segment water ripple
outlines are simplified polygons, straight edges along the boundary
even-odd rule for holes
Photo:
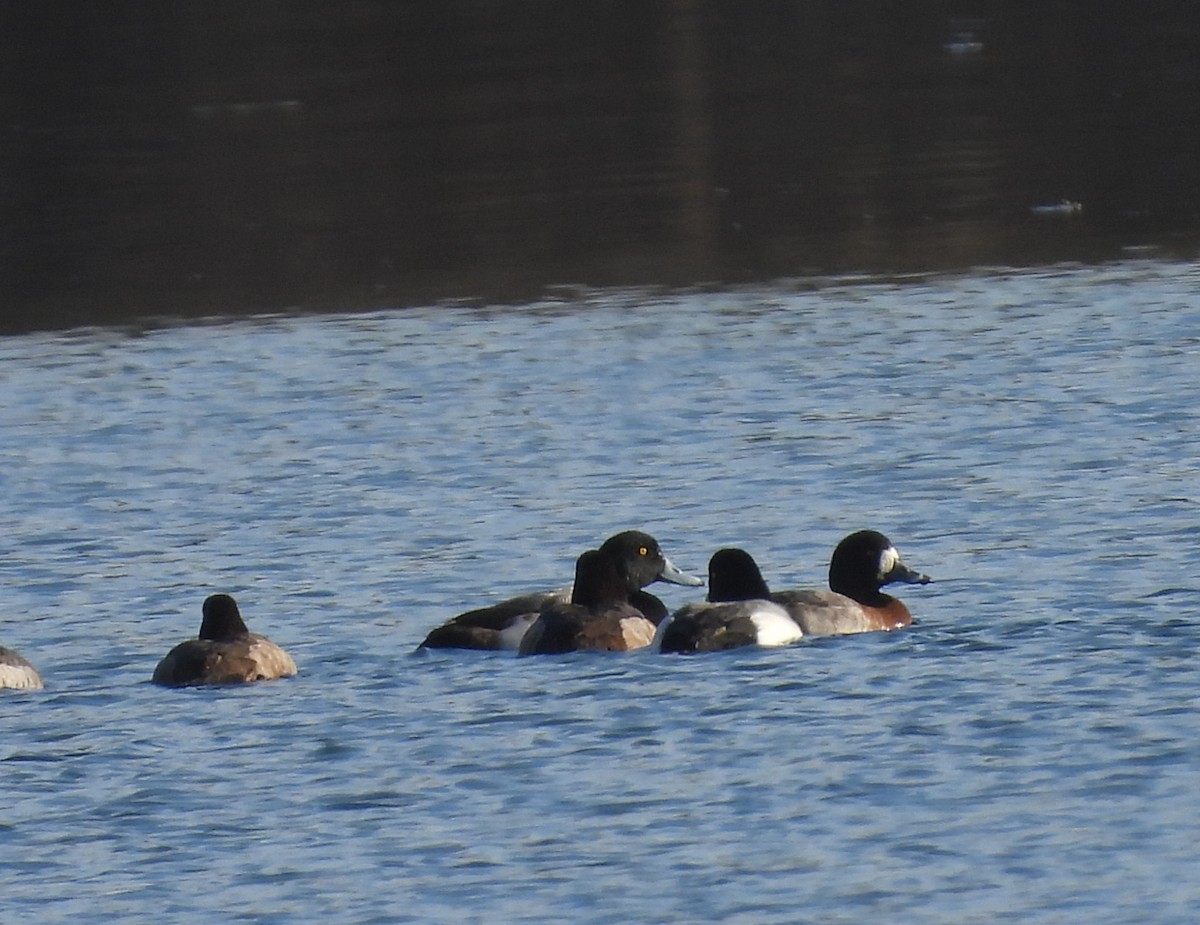
[[[1195,265],[1145,263],[897,280],[850,280],[690,294],[581,292],[576,299],[502,310],[463,307],[48,335],[0,340],[0,475],[10,487],[0,518],[7,606],[1,640],[37,661],[48,689],[3,697],[0,755],[8,793],[0,868],[9,913],[29,922],[240,916],[245,921],[857,922],[899,918],[929,922],[1189,922],[1196,904],[1194,818],[1199,634],[1191,585],[1200,409]],[[715,547],[745,545],[778,588],[820,585],[833,543],[852,528],[882,528],[935,583],[902,591],[919,621],[911,631],[693,658],[580,654],[556,659],[413,651],[428,628],[453,613],[506,594],[568,580],[576,552],[633,524],[651,530],[681,567],[700,572]],[[246,690],[161,691],[146,682],[158,656],[196,630],[202,597],[216,588],[238,595],[249,623],[293,651],[300,676]],[[695,592],[662,588],[672,606]]]

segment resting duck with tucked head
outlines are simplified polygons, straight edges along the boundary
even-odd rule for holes
[[[531,593],[458,615],[429,633],[419,648],[518,649],[525,633],[543,611],[553,607],[571,604],[573,588],[569,585],[555,590]],[[611,559],[623,579],[626,601],[639,610],[643,616],[657,624],[669,613],[662,600],[641,589],[656,581],[693,586],[703,584],[702,580],[679,570],[663,553],[657,541],[650,535],[640,531],[625,531],[607,539],[599,551]]]
[[[720,549],[710,561],[708,602],[684,606],[669,622],[661,626],[656,642],[662,652],[690,652],[711,651],[749,645],[784,645],[806,636],[824,636],[891,630],[912,624],[912,617],[904,603],[880,590],[883,585],[894,582],[927,584],[932,579],[907,567],[886,535],[870,530],[853,533],[839,543],[831,560],[829,575],[830,590],[770,591],[754,559],[741,549]]]
[[[244,622],[234,599],[227,594],[215,594],[204,600],[202,624],[197,638],[188,640],[174,647],[158,664],[151,681],[166,686],[189,686],[245,683],[294,676],[297,671],[294,661],[284,650],[262,635],[251,633]]]
[[[33,665],[16,651],[0,646],[0,688],[34,690],[43,688],[42,680]]]
[[[581,650],[608,651],[626,651],[647,646],[654,640],[656,625],[629,601],[631,592],[638,590],[622,570],[619,561],[602,550],[589,550],[578,558],[570,604],[557,604],[544,609],[522,637],[519,655],[560,654]]]

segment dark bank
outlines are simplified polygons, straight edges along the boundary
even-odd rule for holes
[[[536,298],[550,286],[689,286],[841,272],[893,273],[951,270],[979,265],[1108,260],[1131,252],[1192,258],[1200,238],[1200,23],[1190,4],[943,2],[527,2],[359,0],[334,6],[309,2],[6,4],[0,19],[5,63],[0,245],[0,330],[7,332],[163,316],[358,309],[464,299],[500,301]]]

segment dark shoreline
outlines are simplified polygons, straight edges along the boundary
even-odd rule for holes
[[[140,317],[372,309],[468,298],[502,303],[537,299],[548,287],[731,284],[812,274],[954,271],[972,266],[1113,260],[1132,252],[1191,260],[1200,252],[1200,20],[1185,6],[1058,3],[1050,12],[1004,2],[762,4],[678,2],[502,5],[475,0],[395,4],[361,0],[329,12],[326,4],[215,4],[201,12],[134,3],[120,15],[58,2],[3,13],[9,119],[0,128],[5,226],[0,238],[0,333],[126,321]]]

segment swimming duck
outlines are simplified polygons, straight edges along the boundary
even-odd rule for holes
[[[579,650],[626,651],[647,646],[654,638],[656,626],[629,602],[630,592],[638,590],[622,570],[620,561],[601,550],[589,550],[578,557],[571,602],[548,607],[541,612],[522,638],[519,655],[560,654]]]
[[[43,688],[43,683],[35,667],[16,651],[0,646],[0,688],[23,689],[30,690]]]
[[[420,648],[518,649],[525,633],[543,611],[553,607],[571,604],[573,587],[568,585],[557,589],[523,595],[458,615],[430,632],[421,644]],[[662,601],[642,588],[656,581],[692,586],[704,584],[702,580],[679,570],[662,552],[658,542],[649,534],[639,531],[625,531],[608,538],[599,550],[614,561],[619,573],[623,575],[627,601],[655,625],[669,613]]]
[[[787,645],[803,637],[803,631],[783,607],[771,600],[769,591],[757,564],[749,554],[740,548],[724,548],[713,554],[708,565],[709,591],[706,602],[686,604],[659,625],[655,643],[656,650],[666,653],[686,653],[716,651],[752,645],[769,646]]]
[[[807,636],[823,636],[892,630],[912,624],[911,614],[903,602],[881,591],[882,586],[892,583],[928,584],[933,580],[929,576],[911,569],[903,562],[899,552],[886,536],[874,530],[864,530],[847,535],[835,548],[829,568],[829,590],[801,590],[773,592],[769,598],[784,607]]]
[[[203,618],[198,637],[179,643],[158,663],[151,681],[166,686],[187,686],[244,683],[293,676],[297,671],[294,661],[284,650],[262,635],[251,633],[244,622],[234,599],[227,594],[214,594],[204,601],[202,609]]]

